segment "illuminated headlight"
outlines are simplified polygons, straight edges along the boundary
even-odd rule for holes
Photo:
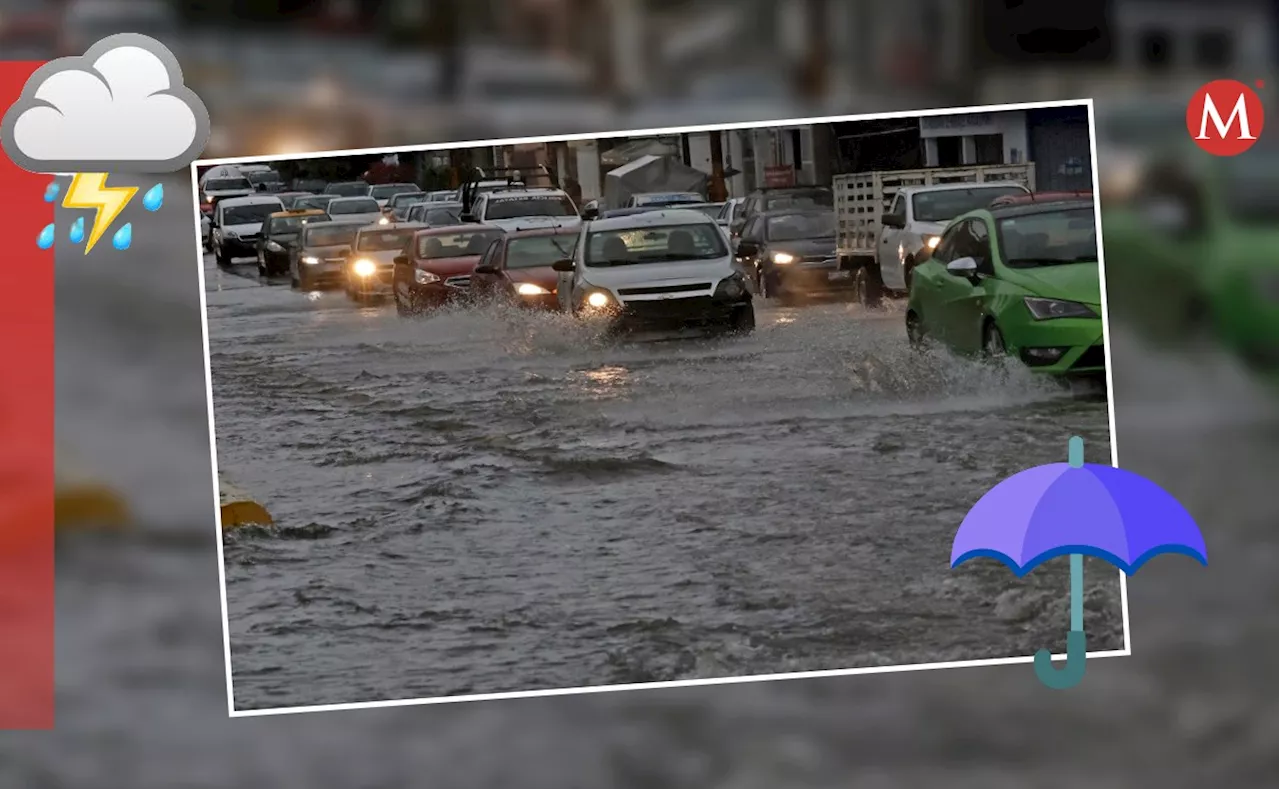
[[[604,309],[612,305],[613,301],[612,297],[606,292],[597,290],[589,293],[585,299],[585,304],[590,307],[596,309]]]
[[[783,252],[777,252],[772,255],[772,260],[775,264],[784,265],[793,263],[795,259],[793,255]]]
[[[516,291],[519,295],[526,296],[532,296],[547,295],[551,292],[543,287],[530,283],[522,283],[516,287]]]
[[[421,285],[436,283],[441,281],[440,277],[433,273],[421,270],[415,270],[414,278],[416,283]]]
[[[389,224],[391,220],[388,217],[384,216],[378,220],[378,224]]]
[[[305,256],[301,258],[302,263],[306,265],[317,265],[320,263],[320,259],[314,256]]]
[[[359,259],[353,265],[353,270],[355,274],[361,277],[369,277],[374,275],[377,270],[377,266],[373,261],[366,259]]]
[[[268,241],[266,247],[269,251],[278,252],[284,252],[284,247],[277,242],[273,241]]]
[[[924,239],[924,246],[931,250],[936,249],[940,240],[940,236],[926,236]]]
[[[1095,318],[1099,317],[1095,311],[1087,305],[1076,302],[1034,297],[1025,297],[1024,302],[1035,320],[1046,320],[1060,318]]]

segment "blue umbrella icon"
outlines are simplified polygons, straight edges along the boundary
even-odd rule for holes
[[[951,568],[976,557],[994,558],[1006,564],[1018,578],[1048,560],[1066,555],[1070,561],[1070,625],[1066,666],[1060,670],[1053,668],[1050,651],[1042,648],[1035,656],[1035,673],[1046,686],[1061,690],[1078,684],[1085,674],[1086,642],[1083,626],[1083,557],[1087,555],[1106,560],[1130,575],[1154,556],[1167,553],[1183,554],[1207,565],[1205,542],[1192,517],[1169,493],[1140,475],[1111,466],[1083,463],[1083,439],[1074,435],[1068,442],[1068,462],[1043,465],[1019,472],[997,484],[970,509],[954,537]]]

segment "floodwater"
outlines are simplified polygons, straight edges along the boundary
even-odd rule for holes
[[[1014,365],[996,367],[907,348],[898,304],[872,313],[844,303],[758,308],[759,330],[746,338],[641,342],[610,341],[562,316],[508,311],[449,311],[425,318],[401,319],[390,306],[357,307],[335,292],[313,297],[257,281],[252,265],[230,275],[205,262],[218,465],[225,477],[266,503],[278,527],[229,533],[224,541],[235,707],[253,709],[1025,656],[1044,646],[1063,650],[1068,620],[1065,560],[1018,580],[994,561],[948,570],[951,537],[970,505],[995,482],[1029,465],[1065,460],[1067,435],[1084,435],[1089,462],[1111,463],[1106,398],[1068,393]],[[1088,563],[1085,623],[1092,651],[1124,648],[1119,574],[1104,563]]]

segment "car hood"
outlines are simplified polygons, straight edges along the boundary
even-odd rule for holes
[[[391,250],[367,251],[355,253],[358,258],[371,260],[381,264],[389,265],[393,264],[395,257],[400,256],[402,250]]]
[[[1001,278],[1028,291],[1033,295],[1048,298],[1074,301],[1092,305],[1100,305],[1101,299],[1100,268],[1096,262],[1065,264],[1032,268],[1006,269],[1007,274],[1002,274]]]
[[[416,264],[420,270],[427,271],[443,277],[457,276],[466,274],[470,274],[480,259],[480,255],[445,258],[439,258],[428,260],[418,260]]]
[[[561,217],[533,216],[499,220],[490,220],[485,223],[497,226],[508,232],[518,229],[553,228],[575,228],[581,225],[581,218],[569,216]]]
[[[770,242],[769,247],[770,252],[784,252],[798,257],[815,256],[820,255],[833,257],[836,253],[837,245],[834,237],[825,238]]]
[[[380,212],[337,214],[331,215],[332,220],[343,222],[365,221],[372,223],[376,222],[385,215]]]
[[[940,222],[922,221],[918,220],[912,222],[909,229],[914,231],[922,235],[927,235],[940,236],[946,228],[948,222]]]
[[[634,264],[608,267],[583,267],[583,280],[593,285],[610,288],[642,286],[650,284],[690,284],[702,282],[717,282],[737,271],[730,256],[718,259],[690,261]]]
[[[262,224],[260,221],[255,223],[243,223],[227,225],[224,228],[225,232],[237,235],[253,235],[261,232]]]
[[[548,265],[530,268],[508,269],[506,273],[511,281],[515,283],[531,283],[553,291],[556,287],[558,279],[558,273]]]

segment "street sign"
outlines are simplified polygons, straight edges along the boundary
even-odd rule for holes
[[[764,178],[765,186],[772,188],[793,186],[795,182],[795,169],[789,165],[780,165],[776,166],[766,166],[764,169]]]

